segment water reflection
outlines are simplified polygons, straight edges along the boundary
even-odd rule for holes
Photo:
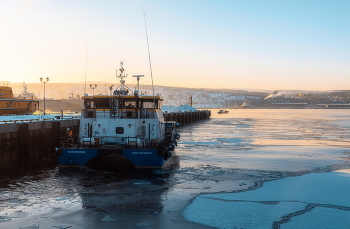
[[[137,171],[130,174],[117,174],[110,176],[111,180],[107,183],[94,186],[86,186],[90,189],[84,189],[80,194],[83,208],[92,208],[98,211],[107,212],[115,212],[129,214],[160,214],[163,210],[163,199],[170,186],[175,183],[172,181],[173,171],[162,171],[152,170],[150,171]]]
[[[137,215],[142,214],[161,214],[163,211],[163,201],[169,189],[174,183],[173,175],[175,169],[179,167],[178,157],[174,157],[173,162],[166,170],[137,170],[133,172],[123,173],[114,173],[94,171],[87,168],[70,168],[46,167],[46,169],[35,167],[24,167],[11,172],[2,172],[0,178],[0,223],[10,222],[15,220],[37,217],[43,214],[54,216],[60,212],[64,212],[74,207],[74,208],[79,204],[81,209],[91,209],[101,212],[111,212]]]
[[[172,159],[172,163],[165,170],[138,170],[126,173],[100,173],[88,169],[81,173],[78,179],[76,180],[77,186],[81,186],[78,192],[81,199],[82,208],[87,209],[93,209],[104,212],[115,212],[129,214],[160,214],[163,210],[163,206],[162,202],[165,194],[174,183],[173,177],[174,171],[179,165],[179,160],[177,156]],[[60,174],[63,180],[64,179],[77,176],[77,171],[66,168],[60,168]]]
[[[0,188],[4,188],[5,187],[14,180],[21,179],[21,178],[30,179],[39,179],[43,178],[42,176],[45,171],[56,170],[54,169],[58,166],[55,164],[50,163],[52,164],[37,165],[33,165],[25,163],[18,163],[17,166],[12,166],[9,168],[4,168],[0,169]]]

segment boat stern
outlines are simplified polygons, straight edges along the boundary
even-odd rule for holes
[[[58,150],[59,152],[59,162],[58,160],[59,165],[68,166],[83,166],[91,159],[97,156],[99,154],[98,153],[97,149],[71,148],[64,148]]]

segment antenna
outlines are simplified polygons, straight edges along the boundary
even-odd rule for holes
[[[123,61],[120,61],[120,66],[121,66],[119,70],[120,72],[119,77],[117,73],[118,72],[116,69],[116,77],[119,78],[120,78],[120,90],[119,90],[122,95],[127,95],[130,89],[126,86],[125,87],[125,82],[124,77],[125,79],[128,75],[129,74],[125,74],[124,71],[125,71],[123,67]],[[127,89],[124,88],[126,87]]]
[[[154,93],[153,78],[152,70],[151,61],[150,52],[149,45],[148,36],[147,29],[146,20],[144,6],[143,4],[143,11],[144,15],[145,27],[147,42],[148,51],[149,61],[150,69],[152,84],[153,95],[154,97]]]
[[[107,96],[107,92],[106,79],[106,73],[105,75],[105,93]]]
[[[87,62],[88,50],[88,46],[87,44],[86,56],[86,60],[85,75],[85,82],[84,91],[84,95],[85,97],[86,86],[86,82],[87,68]]]

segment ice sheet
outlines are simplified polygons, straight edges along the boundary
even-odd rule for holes
[[[186,208],[183,214],[186,219],[198,223],[209,226],[220,228],[272,228],[273,223],[285,226],[281,228],[348,228],[350,220],[350,200],[349,196],[350,184],[350,170],[341,170],[327,173],[314,173],[296,177],[290,177],[274,181],[265,182],[262,187],[254,190],[236,193],[214,194],[205,194],[198,197]],[[327,221],[327,212],[343,217],[344,221],[331,220]],[[316,221],[325,223],[320,227],[316,227]],[[283,218],[291,219],[290,223]]]

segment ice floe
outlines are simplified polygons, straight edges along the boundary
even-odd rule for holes
[[[349,196],[350,184],[350,177],[349,170],[341,170],[339,171],[324,173],[314,173],[305,175],[298,177],[290,177],[275,181],[265,182],[261,188],[244,192],[235,193],[213,194],[200,195],[185,209],[184,216],[187,220],[213,227],[220,228],[272,228],[273,224],[278,225],[282,228],[350,228],[350,200]],[[330,220],[324,215],[338,215],[334,219]]]

